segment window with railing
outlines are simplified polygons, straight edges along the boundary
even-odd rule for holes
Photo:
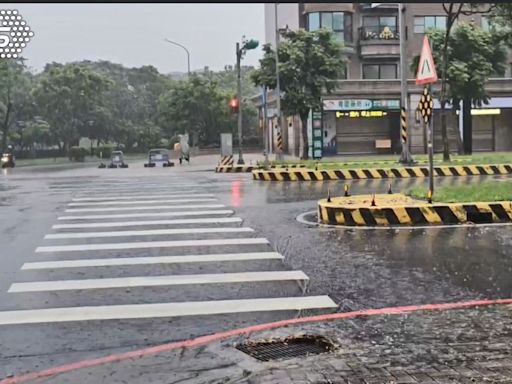
[[[312,13],[308,13],[308,31],[314,31],[321,28],[325,28],[333,31],[334,36],[339,40],[345,42],[352,42],[352,14],[345,12],[314,12]]]
[[[447,16],[414,16],[414,33],[425,33],[429,29],[436,29],[445,30],[447,23]]]
[[[395,40],[399,38],[399,32],[397,24],[397,16],[363,16],[363,24],[360,30],[360,40]]]

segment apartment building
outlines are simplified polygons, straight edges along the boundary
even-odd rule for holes
[[[333,94],[323,96],[323,155],[377,153],[399,153],[401,148],[399,132],[400,88],[400,53],[398,17],[398,5],[390,3],[296,3],[278,5],[278,27],[291,29],[304,28],[311,31],[321,28],[332,29],[335,37],[344,43],[344,53],[348,60],[345,79],[340,79],[338,88]],[[489,106],[473,110],[473,151],[512,150],[512,90],[511,67],[510,62],[504,77],[490,79],[487,89],[491,98]],[[406,28],[406,45],[407,63],[419,54],[424,33],[429,28],[445,29],[446,25],[446,15],[440,3],[406,3],[404,17]],[[413,153],[426,153],[426,135],[423,125],[416,121],[415,111],[422,89],[414,84],[415,74],[409,70],[408,80],[409,142]],[[284,132],[286,153],[299,154],[301,145],[300,121],[294,117],[289,117]],[[267,43],[275,44],[275,4],[265,4],[265,19]],[[460,119],[454,112],[448,118],[448,128],[452,149],[457,150]],[[484,29],[489,27],[488,19],[476,14],[469,16],[461,16],[460,20],[474,23]],[[434,112],[435,151],[441,151],[440,117]],[[271,137],[274,136],[272,114],[273,93],[267,97],[270,108],[269,124]],[[254,98],[257,105],[259,98]],[[440,107],[436,102],[435,109]]]

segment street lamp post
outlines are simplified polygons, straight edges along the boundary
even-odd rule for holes
[[[237,87],[238,111],[238,121],[237,125],[238,131],[238,136],[239,156],[237,164],[244,164],[242,149],[242,99],[241,76],[241,60],[245,54],[247,50],[251,50],[257,48],[259,44],[259,42],[255,40],[250,40],[246,41],[244,36],[243,38],[241,47],[239,42],[236,43],[236,56],[237,78]]]
[[[189,78],[190,76],[190,71],[191,73],[190,66],[190,53],[188,49],[184,46],[181,44],[170,40],[166,38],[164,40],[169,43],[184,49],[187,55],[187,73]]]
[[[276,110],[277,118],[278,132],[282,132],[282,128],[281,103],[280,80],[279,71],[279,59],[278,55],[279,39],[280,29],[279,31],[278,16],[278,2],[274,3],[275,31],[275,52],[276,74],[276,86],[275,90],[276,94]],[[281,150],[276,150],[276,160],[282,160],[283,155]]]

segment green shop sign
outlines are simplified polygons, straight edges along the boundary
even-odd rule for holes
[[[372,110],[400,110],[400,99],[376,99],[372,100],[368,99],[343,99],[339,100],[327,99],[323,99],[323,111],[339,111]]]

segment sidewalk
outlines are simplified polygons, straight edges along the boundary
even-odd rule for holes
[[[512,337],[511,304],[460,309],[423,311],[397,315],[390,314],[314,323],[286,327],[223,340],[192,348],[185,348],[128,360],[77,370],[50,378],[36,380],[35,383],[167,383],[191,384],[196,383],[296,384],[387,383],[512,383]],[[261,362],[232,347],[248,339],[254,341],[302,334],[321,335],[332,341],[338,347],[334,353],[270,362]]]

